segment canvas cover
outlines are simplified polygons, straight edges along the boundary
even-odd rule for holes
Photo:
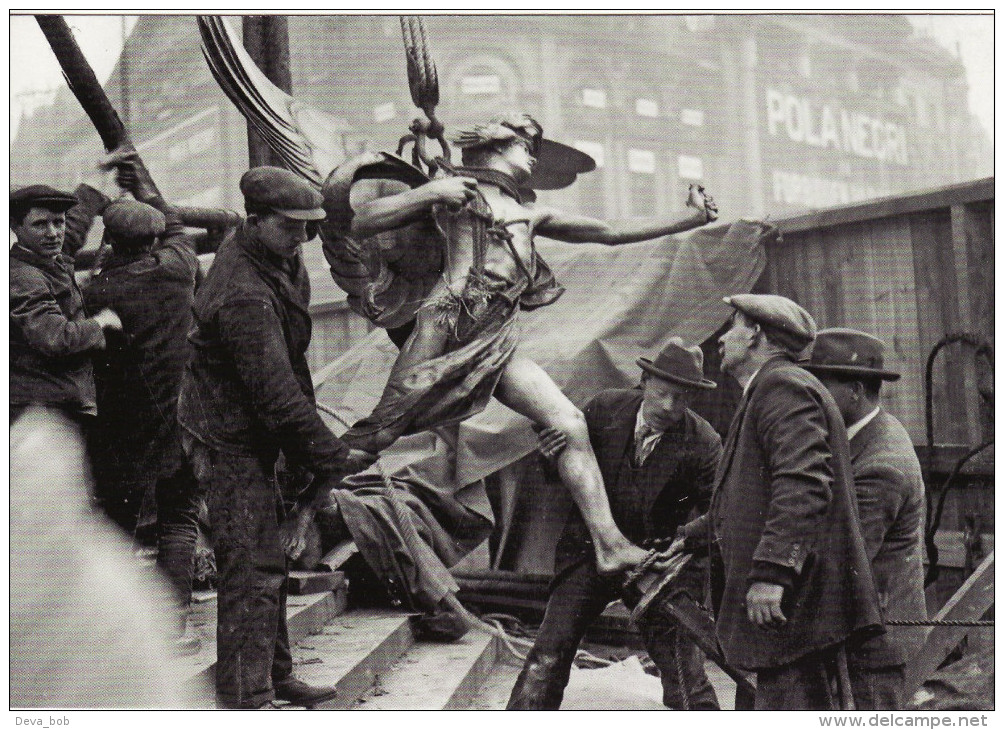
[[[698,230],[684,238],[670,238],[616,247],[588,244],[569,245],[540,239],[537,247],[567,291],[557,303],[519,316],[520,344],[517,352],[538,362],[577,406],[603,388],[628,386],[638,381],[637,357],[656,353],[675,335],[689,342],[703,342],[721,326],[731,311],[721,296],[750,291],[766,264],[762,241],[775,232],[760,222],[739,221],[731,225]],[[421,471],[425,485],[487,518],[494,519],[480,480],[535,450],[536,438],[529,421],[492,399],[486,410],[456,427],[448,439],[428,433],[402,438],[383,454],[375,471],[393,479],[396,473]],[[398,351],[382,329],[377,329],[314,376],[318,401],[338,416],[323,415],[337,435],[370,412],[380,397]]]

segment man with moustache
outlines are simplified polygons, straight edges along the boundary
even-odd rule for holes
[[[910,436],[900,422],[880,406],[880,391],[883,381],[896,381],[901,375],[884,367],[884,342],[862,331],[842,327],[819,331],[808,363],[804,367],[820,379],[833,396],[846,424],[862,534],[871,563],[881,609],[886,620],[927,620],[923,567],[924,485],[921,468]],[[893,710],[902,708],[906,661],[922,646],[924,628],[898,626],[852,650],[847,658],[857,709]]]
[[[741,294],[724,298],[734,310],[727,330],[720,338],[723,371],[735,377],[745,390],[727,436],[708,515],[680,529],[683,549],[690,542],[709,542],[711,591],[718,641],[729,663],[757,674],[755,710],[826,710],[854,708],[844,647],[881,631],[881,618],[870,566],[858,521],[846,431],[839,409],[824,386],[796,363],[801,353],[816,337],[816,326],[811,316],[795,302],[777,295]]]
[[[703,354],[698,346],[686,347],[680,338],[672,338],[656,359],[638,358],[643,377],[640,388],[606,390],[596,395],[584,408],[590,439],[600,467],[616,524],[633,543],[645,546],[672,536],[683,521],[707,509],[712,482],[722,451],[720,437],[707,422],[687,407],[690,397],[697,390],[713,389],[716,384],[703,376]],[[596,568],[593,546],[581,515],[575,510],[568,520],[556,549],[555,576],[543,623],[513,690],[507,709],[559,709],[579,642],[610,601],[622,598],[630,608],[637,604],[640,595],[622,587],[624,575],[600,575]],[[652,610],[638,624],[648,652],[660,672],[665,706],[678,710],[715,710],[720,708],[703,666],[703,655],[670,618]],[[673,586],[698,601],[703,595],[703,564],[691,563]],[[550,428],[541,434],[542,451],[552,459],[565,445],[562,432]]]

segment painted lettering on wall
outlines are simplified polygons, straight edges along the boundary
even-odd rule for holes
[[[791,141],[818,148],[831,149],[865,158],[894,162],[901,165],[908,165],[908,153],[905,127],[899,124],[868,115],[767,88],[766,93],[768,133],[772,136],[786,135]]]
[[[813,208],[819,208],[835,206],[887,196],[892,193],[885,188],[779,170],[772,170],[773,198],[775,202],[793,205],[802,205]]]

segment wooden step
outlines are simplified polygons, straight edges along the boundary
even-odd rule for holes
[[[498,655],[498,640],[487,631],[471,631],[455,642],[416,642],[407,653],[384,674],[379,676],[373,689],[362,698],[355,708],[362,710],[409,710],[472,709],[479,692],[496,667]]]
[[[216,634],[217,604],[215,592],[199,592],[193,599],[192,609],[189,619],[189,630],[198,635],[202,643],[200,651],[193,656],[180,658],[176,661],[182,668],[184,680],[188,683],[201,695],[207,686],[213,686],[216,658]],[[337,591],[287,597],[287,623],[291,645],[307,637],[318,632],[345,611],[347,596],[344,581]]]
[[[317,633],[302,640],[293,648],[294,670],[298,677],[309,684],[317,686],[335,686],[338,696],[316,709],[348,709],[354,707],[359,699],[373,689],[378,677],[382,675],[414,645],[415,641],[407,614],[401,611],[365,609],[352,611],[332,619]]]

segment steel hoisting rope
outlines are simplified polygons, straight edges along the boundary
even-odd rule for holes
[[[424,112],[426,119],[416,118],[409,127],[411,133],[400,140],[398,149],[400,153],[407,142],[414,142],[413,159],[425,163],[433,173],[437,166],[436,161],[425,153],[425,139],[433,139],[439,143],[443,153],[443,158],[448,162],[450,158],[450,151],[444,137],[445,127],[435,116],[435,109],[439,102],[440,96],[437,69],[429,51],[428,39],[421,16],[401,16],[400,21],[406,56],[408,81],[412,100],[415,105]]]

